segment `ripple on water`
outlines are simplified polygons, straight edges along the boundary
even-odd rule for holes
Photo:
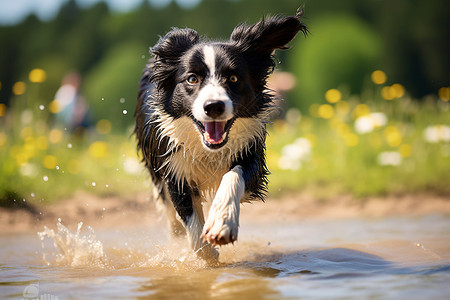
[[[40,291],[64,298],[76,297],[81,299],[110,298],[128,299],[141,297],[146,299],[177,298],[215,299],[252,298],[290,299],[299,297],[319,299],[350,298],[384,298],[403,299],[412,295],[418,299],[443,299],[450,295],[450,241],[448,231],[450,221],[446,218],[371,220],[344,220],[337,222],[303,222],[293,226],[282,224],[271,224],[266,228],[256,225],[241,229],[240,242],[233,246],[225,246],[220,249],[220,265],[208,266],[190,251],[185,240],[168,242],[165,229],[138,228],[134,231],[100,231],[96,233],[92,228],[81,223],[71,229],[58,221],[54,230],[46,227],[33,239],[29,236],[0,236],[1,247],[0,292],[5,299],[20,299],[26,286],[39,283]],[[314,237],[313,241],[306,239],[306,233]]]

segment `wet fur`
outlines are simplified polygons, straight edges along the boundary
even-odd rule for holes
[[[306,33],[306,27],[300,20],[301,13],[294,17],[273,17],[264,19],[253,25],[240,24],[232,32],[229,42],[204,42],[194,30],[174,28],[151,49],[152,57],[146,67],[141,78],[136,111],[136,134],[144,162],[151,176],[160,205],[169,217],[169,224],[175,234],[187,233],[192,249],[205,259],[217,259],[217,253],[214,246],[232,243],[237,239],[239,220],[239,202],[257,199],[263,200],[267,191],[267,170],[265,158],[266,121],[273,106],[273,98],[266,86],[267,77],[271,74],[275,66],[272,56],[274,49],[284,49],[299,31]],[[208,99],[218,100],[225,102],[226,112],[213,121],[202,109]],[[216,122],[211,124],[224,124],[223,142],[207,139],[201,122]],[[202,201],[212,201],[208,218],[205,224],[202,208]],[[193,73],[198,81],[194,85],[185,81]],[[230,76],[236,76],[239,82],[231,82]]]

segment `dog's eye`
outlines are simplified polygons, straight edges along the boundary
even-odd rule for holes
[[[238,77],[236,75],[232,75],[229,77],[229,81],[233,83],[236,83],[238,81]]]
[[[198,83],[198,79],[197,76],[193,75],[191,75],[187,78],[187,82],[192,85]]]

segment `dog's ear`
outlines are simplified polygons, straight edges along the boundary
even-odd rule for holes
[[[264,18],[257,23],[249,26],[245,24],[241,24],[235,28],[231,35],[231,42],[235,44],[241,52],[251,55],[264,56],[271,55],[275,49],[286,49],[289,42],[294,38],[298,31],[307,32],[306,26],[299,20],[303,12],[299,12],[297,16],[281,17],[270,17],[266,19]]]
[[[300,20],[303,14],[303,10],[301,7],[297,12],[296,16],[282,17],[272,17],[265,19],[261,19],[258,23],[251,25],[242,24],[236,27],[232,33],[230,39],[237,49],[245,58],[247,62],[253,83],[257,89],[264,89],[268,77],[273,71],[275,67],[275,63],[271,54],[277,49],[286,49],[288,44],[300,30],[306,35],[308,32],[307,28]]]
[[[163,37],[161,37],[156,45],[149,50],[154,59],[153,66],[153,71],[150,80],[156,83],[158,88],[169,88],[175,82],[174,79],[177,69],[177,65],[181,56],[199,41],[199,35],[195,30],[187,28],[183,29],[174,28]]]
[[[199,39],[199,35],[195,30],[187,28],[184,29],[174,28],[163,37],[161,37],[156,45],[150,49],[150,53],[159,59],[170,60],[176,60],[186,51],[190,49],[193,45],[197,43]]]

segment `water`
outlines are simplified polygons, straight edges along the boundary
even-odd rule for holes
[[[72,299],[299,299],[450,299],[450,218],[439,215],[429,215],[424,217],[366,218],[357,218],[338,220],[322,220],[290,221],[244,220],[241,224],[239,242],[232,246],[221,247],[220,265],[209,266],[191,254],[184,241],[170,241],[161,221],[148,229],[137,226],[124,229],[103,229],[95,230],[84,224],[58,225],[28,234],[0,235],[1,254],[0,293],[2,299]]]

